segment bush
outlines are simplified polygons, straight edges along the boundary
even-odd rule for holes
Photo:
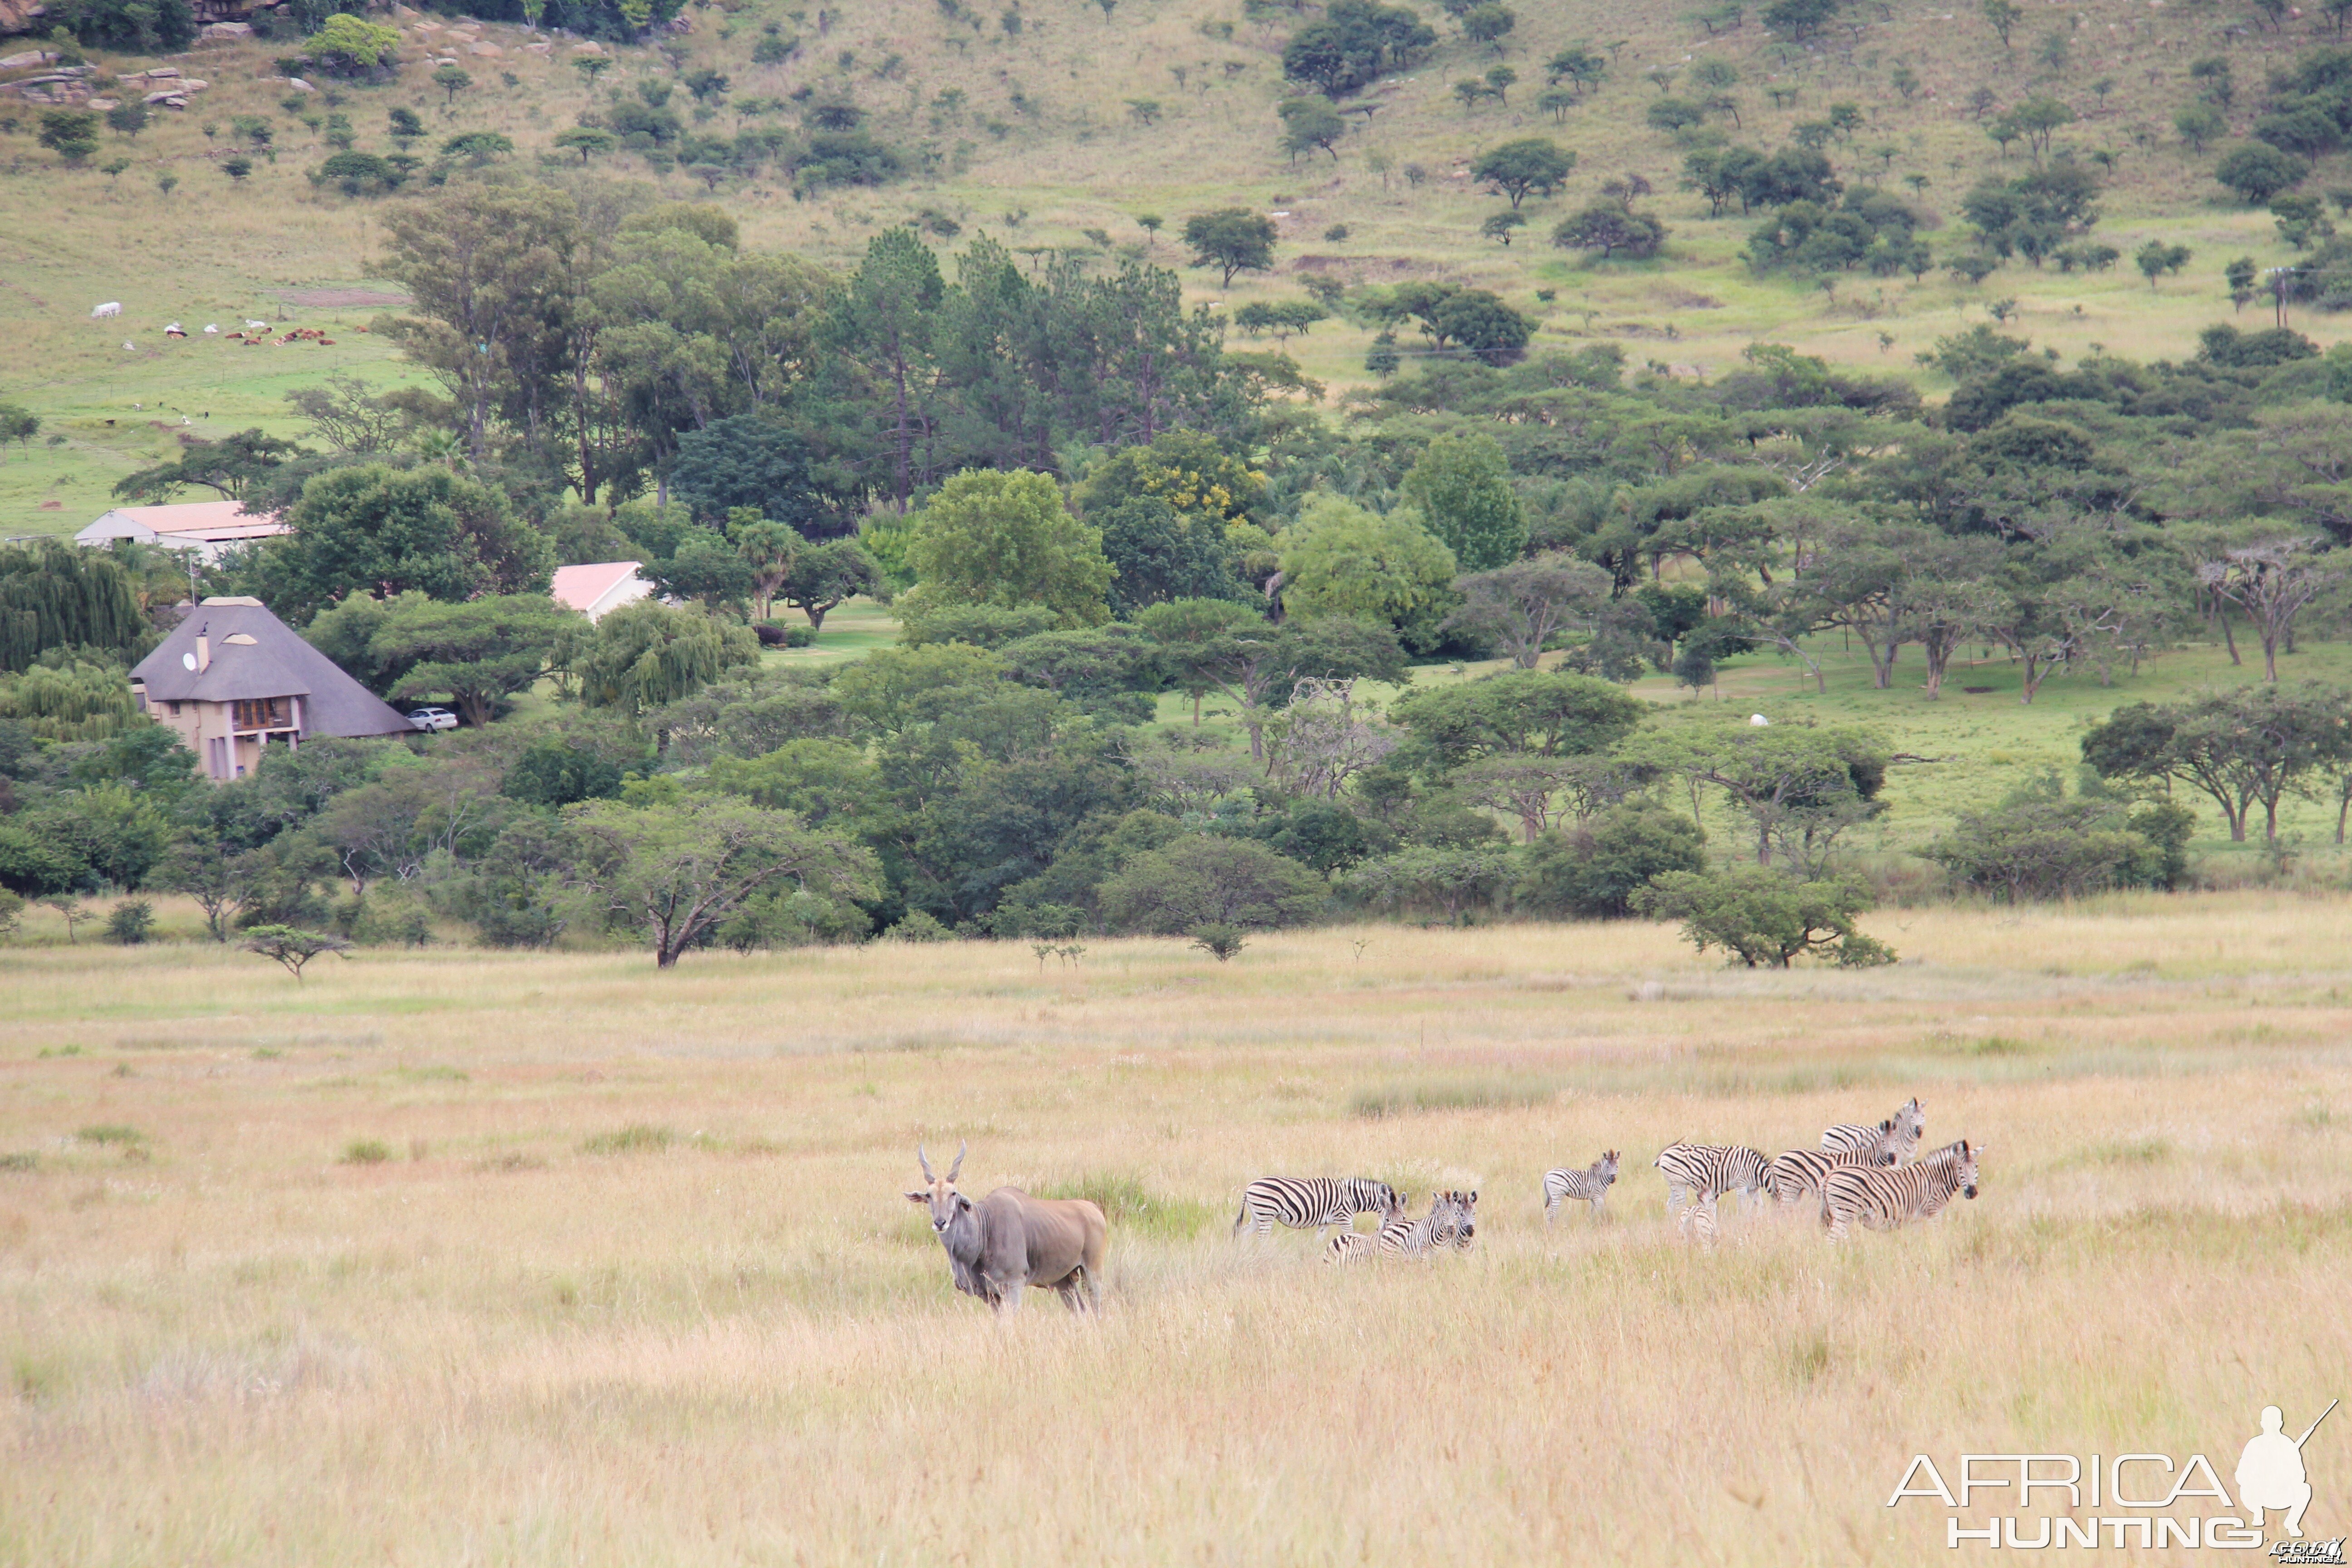
[[[807,626],[781,626],[771,622],[754,623],[753,629],[763,647],[802,648],[812,646],[815,640],[815,630]]]
[[[145,942],[152,932],[154,921],[153,905],[142,898],[120,901],[108,917],[105,928],[110,938],[120,944],[135,945]]]
[[[1534,914],[1596,919],[1627,918],[1633,913],[1633,897],[1655,878],[1672,872],[1696,872],[1705,869],[1704,838],[1696,824],[1657,801],[1634,800],[1613,806],[1584,824],[1551,830],[1528,847],[1513,900],[1518,908]]]
[[[1841,966],[1865,966],[1895,962],[1892,949],[1854,931],[1853,919],[1869,907],[1868,890],[1859,880],[1822,878],[1809,880],[1769,867],[1748,865],[1714,872],[1675,871],[1661,875],[1629,900],[1634,909],[1653,918],[1683,921],[1683,936],[1702,952],[1716,946],[1748,967],[1788,967],[1799,956],[1826,957]]]
[[[583,1140],[579,1146],[582,1154],[610,1155],[666,1152],[677,1139],[675,1133],[667,1127],[638,1123],[625,1126],[613,1132],[593,1135]]]
[[[347,1164],[378,1164],[391,1160],[392,1151],[387,1144],[379,1140],[364,1139],[352,1141],[346,1144],[340,1158],[340,1163]]]
[[[960,643],[992,649],[1060,627],[1062,621],[1053,611],[1034,605],[1013,609],[988,605],[933,604],[919,602],[908,611],[902,621],[901,646],[919,647],[929,644]]]
[[[2068,797],[2055,776],[2017,793],[1992,811],[1961,814],[1952,830],[1919,851],[1923,858],[1943,866],[1954,885],[2011,904],[2080,897],[2117,888],[2177,886],[2186,876],[2186,845],[2194,826],[2194,812],[2167,801],[2138,806],[2110,797]]]
[[[954,940],[954,934],[950,929],[926,911],[918,910],[909,911],[884,933],[885,939],[910,942],[935,942]]]
[[[1105,918],[1118,931],[1169,935],[1188,933],[1213,924],[1255,929],[1292,925],[1311,918],[1323,905],[1323,882],[1306,867],[1255,842],[1229,837],[1194,836],[1133,857],[1118,873],[1102,884],[1099,896]]]
[[[2215,170],[2215,180],[2232,190],[2249,205],[2263,205],[2279,194],[2296,185],[2310,173],[2310,165],[2304,160],[2265,143],[2243,143],[2221,158]]]

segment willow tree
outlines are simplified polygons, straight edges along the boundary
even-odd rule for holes
[[[0,549],[0,669],[20,671],[27,668],[43,651],[53,648],[130,649],[144,629],[126,573],[109,556],[51,539]]]

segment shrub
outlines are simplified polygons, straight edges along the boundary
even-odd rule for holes
[[[1661,875],[1629,900],[1634,909],[1654,918],[1682,921],[1684,937],[1702,952],[1716,946],[1748,967],[1790,967],[1795,958],[1808,954],[1830,959],[1841,966],[1864,966],[1895,962],[1892,949],[1855,931],[1853,921],[1870,904],[1867,889],[1858,880],[1824,878],[1806,879],[1770,867],[1749,865],[1712,872],[1675,871]]]
[[[1326,897],[1322,881],[1306,867],[1255,842],[1225,837],[1193,836],[1133,857],[1118,873],[1102,884],[1099,896],[1104,916],[1118,930],[1155,934],[1184,934],[1213,925],[1243,928],[1277,927],[1303,922],[1320,908]]]
[[[2263,143],[2243,143],[2224,155],[2215,168],[2215,180],[2235,192],[2249,205],[2263,205],[2281,193],[2298,184],[2310,172],[2310,164],[2301,158]]]
[[[950,929],[926,911],[918,910],[909,911],[884,933],[886,939],[911,942],[935,942],[954,940],[954,934]]]
[[[1655,801],[1635,799],[1612,806],[1584,824],[1553,829],[1528,847],[1513,900],[1519,908],[1535,914],[1597,919],[1629,918],[1633,912],[1633,898],[1656,877],[1674,872],[1696,872],[1705,869],[1704,839],[1697,826],[1685,816]]]
[[[145,942],[152,932],[154,921],[153,907],[151,901],[142,899],[131,899],[117,903],[108,918],[105,928],[110,939],[122,945],[135,945]]]
[[[1918,852],[1946,868],[1955,887],[1983,893],[2000,901],[2013,903],[2074,898],[2124,887],[2173,888],[2186,877],[2186,846],[2194,826],[2194,812],[2170,802],[2156,802],[2133,809],[2129,802],[2109,797],[2068,797],[2055,776],[2016,793],[1991,811],[1960,814],[1953,829]]]
[[[392,1149],[381,1140],[361,1139],[352,1141],[346,1144],[340,1158],[341,1163],[361,1165],[384,1163],[392,1158]]]

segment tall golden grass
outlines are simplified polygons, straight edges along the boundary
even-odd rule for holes
[[[2351,904],[2231,894],[2123,899],[2068,910],[1919,910],[1877,922],[1907,963],[1870,973],[1727,972],[1694,959],[1664,927],[1348,928],[1260,938],[1228,965],[1167,942],[1093,942],[1075,962],[1003,943],[698,957],[664,976],[641,956],[367,952],[297,984],[248,955],[206,946],[14,950],[0,963],[0,1561],[11,1563],[1915,1563],[1944,1553],[1941,1509],[1882,1506],[1913,1452],[2208,1452],[2224,1477],[2265,1402],[2307,1421],[2352,1366],[2344,1303],[2352,1220]],[[1877,1116],[1916,1091],[1934,1142],[1965,1133],[1986,1145],[1983,1195],[1927,1226],[1831,1248],[1803,1217],[1732,1215],[1712,1253],[1678,1242],[1649,1158],[1676,1136],[1808,1146],[1827,1121]],[[1114,1225],[1106,1315],[1072,1321],[1042,1292],[1003,1322],[951,1291],[937,1245],[906,1198],[919,1136],[938,1158],[969,1139],[966,1184],[1096,1194]],[[1483,1193],[1476,1248],[1435,1265],[1329,1270],[1297,1235],[1236,1249],[1226,1233],[1241,1184],[1269,1172],[1356,1172]],[[1612,1146],[1628,1155],[1606,1218],[1541,1224],[1539,1173]],[[2332,1422],[2311,1445],[2314,1535],[2342,1531],[2352,1445]]]

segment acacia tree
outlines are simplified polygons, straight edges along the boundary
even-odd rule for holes
[[[1549,196],[1563,184],[1576,164],[1577,153],[1562,150],[1549,138],[1525,138],[1503,143],[1482,154],[1472,166],[1473,178],[1489,184],[1508,198],[1514,210],[1530,194]]]
[[[2293,626],[2298,616],[2342,574],[2339,568],[2315,552],[2312,539],[2289,537],[2232,547],[2199,567],[2199,583],[2216,597],[2237,605],[2253,625],[2263,647],[2266,681],[2277,682],[2276,655],[2283,641],[2292,647]]]
[[[1885,809],[1878,798],[1889,758],[1884,742],[1865,731],[1784,721],[1763,727],[1698,721],[1638,736],[1626,748],[1626,760],[1687,781],[1695,795],[1701,784],[1717,787],[1753,824],[1759,866],[1770,866],[1775,849],[1816,870],[1839,833]]]
[[[1186,221],[1182,238],[1194,252],[1192,266],[1222,269],[1222,287],[1228,288],[1237,271],[1265,271],[1270,268],[1277,233],[1270,217],[1242,208],[1227,208],[1195,216]]]
[[[575,874],[601,901],[613,926],[651,939],[658,968],[672,967],[685,950],[706,942],[724,921],[752,898],[788,884],[831,905],[877,898],[881,889],[877,864],[871,850],[835,833],[808,828],[794,813],[765,810],[735,799],[701,797],[673,805],[634,806],[612,800],[588,802],[566,810],[566,821],[583,847]]]
[[[2086,733],[2081,744],[2084,760],[2103,777],[2131,782],[2184,782],[2210,795],[2223,811],[2233,843],[2245,841],[2247,818],[2256,804],[2265,810],[2265,841],[2275,841],[2277,805],[2285,795],[2305,790],[2315,773],[2352,760],[2352,700],[2333,689],[2309,684],[2288,689],[2273,685],[2215,691],[2176,704],[2125,704]]]
[[[528,689],[548,671],[555,649],[577,620],[576,613],[541,594],[489,596],[459,604],[404,600],[371,641],[371,654],[383,664],[408,664],[407,671],[388,694],[396,701],[446,696],[455,704],[465,724],[478,726],[488,723],[504,700]]]
[[[1534,669],[1551,637],[1571,623],[1595,614],[1610,595],[1609,574],[1597,566],[1562,552],[1549,552],[1488,571],[1467,574],[1455,581],[1465,603],[1445,624],[1483,637],[1505,652],[1520,669]]]
[[[1181,599],[1148,606],[1136,619],[1196,704],[1205,692],[1217,691],[1233,700],[1250,738],[1253,762],[1265,763],[1265,732],[1272,709],[1281,705],[1302,679],[1363,679],[1394,683],[1406,678],[1403,653],[1392,629],[1386,625],[1337,615],[1272,624],[1244,605],[1220,600]]]

